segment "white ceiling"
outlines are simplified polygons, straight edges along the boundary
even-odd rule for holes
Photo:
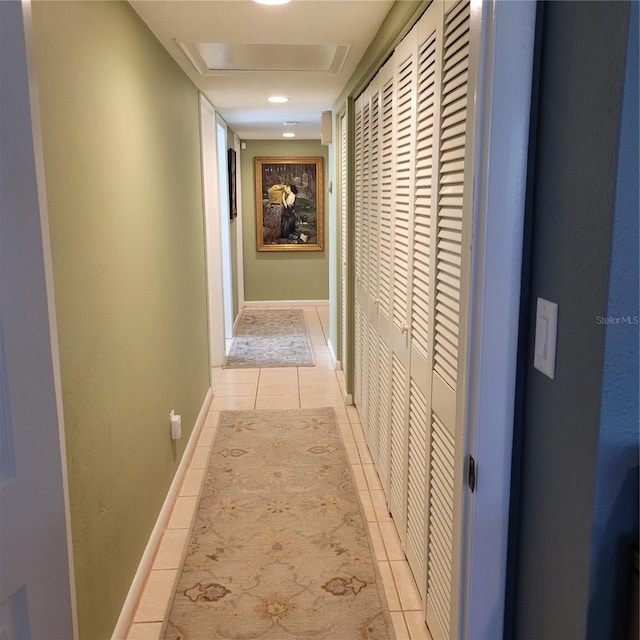
[[[392,5],[394,0],[294,0],[289,4],[278,6],[264,6],[249,0],[130,0],[130,4],[163,45],[241,139],[280,139],[284,130],[293,131],[298,139],[319,139],[321,113],[332,108]],[[266,99],[272,95],[285,95],[290,101],[283,105],[270,104]],[[284,122],[298,122],[296,126],[284,126]]]

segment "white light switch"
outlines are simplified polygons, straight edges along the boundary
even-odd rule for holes
[[[534,367],[550,378],[554,380],[555,370],[557,331],[558,308],[557,304],[541,298],[537,298],[536,328],[534,352]]]

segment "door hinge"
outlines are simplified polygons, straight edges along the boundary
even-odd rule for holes
[[[477,473],[475,460],[474,460],[473,456],[469,455],[468,464],[468,485],[472,493],[475,491],[476,483],[476,477]]]

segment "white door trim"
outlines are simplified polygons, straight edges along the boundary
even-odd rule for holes
[[[224,318],[223,299],[223,273],[221,251],[221,225],[219,213],[219,188],[217,174],[217,157],[216,148],[217,132],[216,113],[214,108],[204,96],[200,93],[200,103],[202,180],[206,255],[207,295],[210,368],[223,366],[225,359]]]
[[[244,284],[243,251],[243,212],[241,186],[242,185],[241,160],[241,145],[239,137],[234,132],[233,139],[233,147],[236,152],[236,192],[237,216],[235,221],[236,229],[236,280],[238,307],[238,311],[242,309],[244,305]]]
[[[472,256],[470,327],[468,356],[467,423],[467,453],[475,458],[478,470],[476,492],[471,495],[467,487],[463,536],[463,552],[466,557],[461,584],[462,619],[461,638],[501,638],[503,634],[512,448],[523,234],[536,8],[534,1],[513,2],[472,0],[472,20],[481,22],[470,45],[480,56],[474,99],[477,103],[475,152],[474,225]]]

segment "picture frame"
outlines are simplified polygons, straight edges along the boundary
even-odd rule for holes
[[[232,148],[228,148],[228,177],[229,199],[230,219],[232,220],[237,217],[237,197],[236,174],[236,151]]]
[[[323,157],[255,157],[256,240],[258,252],[293,251],[324,251],[323,200]]]

